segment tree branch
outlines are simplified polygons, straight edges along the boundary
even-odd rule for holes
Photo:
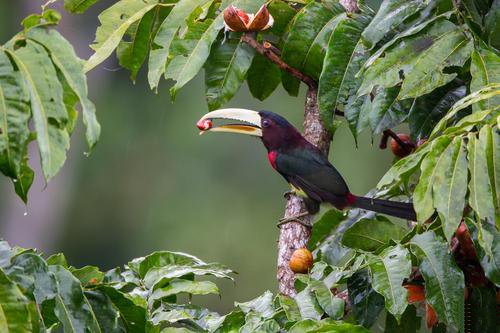
[[[379,146],[380,149],[386,149],[387,147],[387,141],[389,137],[390,137],[396,141],[400,147],[411,152],[415,147],[415,145],[411,143],[404,142],[398,135],[388,128],[387,130],[384,130],[381,139]]]
[[[299,80],[303,82],[310,88],[317,89],[317,84],[315,80],[309,76],[303,73],[297,69],[290,66],[283,61],[273,50],[274,47],[268,42],[268,48],[258,42],[254,37],[252,33],[246,33],[241,36],[241,41],[246,43],[253,48],[259,53],[275,64],[281,69],[289,73]]]

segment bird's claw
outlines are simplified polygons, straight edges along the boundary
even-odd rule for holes
[[[312,228],[312,227],[311,223],[307,220],[301,219],[304,217],[309,215],[308,211],[294,216],[281,218],[277,224],[277,227],[280,228],[284,224],[291,222],[295,222],[300,224],[308,228]]]

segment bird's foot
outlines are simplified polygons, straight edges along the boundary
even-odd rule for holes
[[[311,224],[308,220],[304,220],[303,217],[307,216],[310,214],[308,212],[304,212],[304,213],[297,214],[299,215],[283,218],[281,218],[277,224],[277,227],[280,228],[284,224],[291,222],[295,222],[300,224],[308,228],[312,228]]]

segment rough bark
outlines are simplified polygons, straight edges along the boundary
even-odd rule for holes
[[[294,286],[295,277],[293,272],[289,269],[289,261],[294,251],[299,248],[305,247],[310,237],[311,229],[297,222],[292,221],[282,225],[281,226],[278,244],[277,275],[278,284],[278,289],[281,294],[293,297],[296,293]],[[303,128],[304,132],[304,137],[327,155],[330,147],[331,135],[321,122],[317,102],[317,89],[315,85],[308,85],[309,88],[306,96]],[[290,218],[306,212],[305,206],[302,199],[294,195],[288,195],[283,218]],[[343,0],[339,2],[345,7],[348,12],[353,12],[358,10],[357,3],[355,0]],[[312,223],[312,216],[308,215],[300,219],[305,222]]]

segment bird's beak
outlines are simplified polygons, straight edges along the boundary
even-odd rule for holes
[[[197,122],[197,126],[200,130],[200,135],[208,131],[217,132],[226,132],[244,134],[261,137],[262,136],[261,123],[261,118],[258,112],[250,110],[237,108],[230,108],[226,109],[221,109],[207,113]],[[242,122],[235,124],[231,123],[214,126],[213,121],[217,119],[224,119]]]

